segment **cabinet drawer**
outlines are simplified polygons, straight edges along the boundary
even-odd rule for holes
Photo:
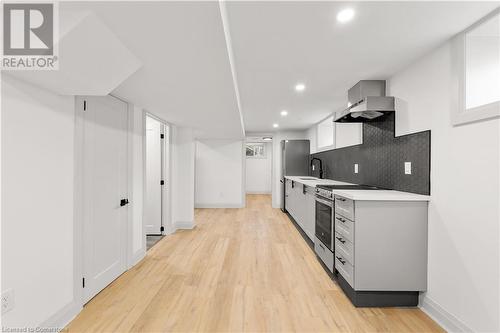
[[[354,242],[354,223],[351,221],[342,216],[335,214],[335,232],[340,234],[350,241],[350,242]]]
[[[335,212],[353,221],[354,221],[354,201],[337,195],[335,195]]]
[[[353,244],[342,235],[336,232],[335,237],[335,254],[344,258],[350,263],[353,265],[354,261]]]
[[[354,276],[353,278],[354,271],[354,267],[344,258],[336,253],[335,256],[335,267],[337,270],[349,284],[353,289],[354,287]]]
[[[320,257],[323,262],[328,268],[333,274],[334,262],[334,258],[333,254],[319,239],[315,237],[314,245],[316,254]]]

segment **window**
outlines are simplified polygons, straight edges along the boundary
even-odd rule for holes
[[[246,157],[249,158],[266,158],[265,144],[263,143],[247,143],[246,146]]]
[[[454,68],[458,74],[458,85],[457,104],[454,108],[453,123],[456,125],[500,116],[500,9],[496,11],[476,23],[457,36],[454,41],[456,59]]]

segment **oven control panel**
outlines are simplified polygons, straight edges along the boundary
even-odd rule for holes
[[[316,188],[316,194],[320,196],[328,199],[332,199],[333,197],[332,191],[320,188]]]

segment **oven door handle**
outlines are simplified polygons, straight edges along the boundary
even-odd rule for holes
[[[330,207],[331,208],[333,208],[333,202],[331,201],[326,200],[318,198],[317,196],[315,199],[316,201],[326,205]]]

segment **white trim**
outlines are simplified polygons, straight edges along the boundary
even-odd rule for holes
[[[272,191],[246,191],[246,194],[254,194],[267,195],[272,194]]]
[[[141,260],[145,258],[146,254],[146,248],[138,250],[133,256],[132,256],[129,267],[130,268],[134,266],[140,262]]]
[[[41,328],[51,328],[55,329],[57,328],[56,332],[61,332],[79,313],[83,308],[77,300],[74,300],[70,303],[69,303],[63,307],[38,326]]]
[[[178,229],[185,230],[189,230],[194,229],[195,225],[193,221],[177,221],[175,224],[175,230],[180,230]]]
[[[241,208],[246,207],[246,144],[245,140],[242,140],[241,149],[242,153],[241,160],[242,158],[241,164],[242,162],[241,171]],[[266,152],[266,144],[264,144],[265,154]],[[271,156],[271,161],[272,159],[272,154]]]
[[[448,332],[473,332],[473,330],[466,325],[460,320],[456,317],[444,309],[437,303],[425,295],[422,299],[420,309],[435,321],[443,328]]]
[[[465,105],[466,95],[466,58],[465,54],[466,52],[465,37],[466,33],[493,17],[500,13],[499,7],[455,36],[452,40],[452,66],[451,70],[452,76],[451,124],[456,126],[474,122],[492,119],[500,117],[500,101],[495,102],[473,108],[467,109]]]
[[[127,269],[135,265],[137,253],[145,252],[146,244],[145,236],[142,238],[142,244],[140,249],[135,254],[133,251],[133,240],[134,234],[133,230],[134,228],[133,223],[135,206],[134,202],[136,198],[133,190],[134,182],[134,138],[135,132],[134,130],[135,124],[134,105],[125,101],[124,101],[127,105],[128,122],[127,133],[127,170],[128,196],[133,204],[126,209],[128,210],[127,217],[128,224],[127,237]],[[143,193],[142,200],[144,200],[144,191]],[[143,231],[143,236],[144,236],[144,229]],[[143,216],[142,220],[144,220]]]
[[[240,96],[238,84],[237,75],[235,67],[234,55],[232,47],[232,43],[229,25],[229,21],[226,8],[225,1],[223,0],[219,0],[219,6],[222,23],[225,38],[226,46],[227,53],[230,66],[235,94],[238,110],[240,116],[240,120],[242,133],[242,137],[245,138],[245,128]]]
[[[83,142],[84,124],[83,109],[78,107],[78,102],[82,100],[75,96],[75,128],[74,145],[75,157],[74,192],[74,199],[73,246],[73,299],[81,308],[83,305],[83,291],[82,287],[83,267],[83,181]]]
[[[238,204],[232,203],[196,203],[195,206],[195,208],[218,208],[222,209],[227,208],[244,208],[246,204],[242,203]]]

